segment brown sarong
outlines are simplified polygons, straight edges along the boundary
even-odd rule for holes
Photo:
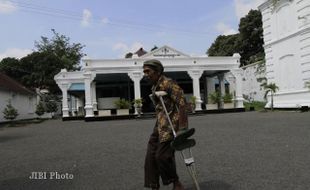
[[[164,185],[168,185],[173,182],[178,181],[178,176],[176,172],[175,154],[174,156],[175,151],[170,145],[171,141],[164,142],[160,143],[159,140],[158,129],[155,125],[153,132],[150,137],[148,144],[146,156],[145,161],[145,182],[144,186],[148,188],[153,188],[155,189],[160,187],[159,180],[160,176]]]

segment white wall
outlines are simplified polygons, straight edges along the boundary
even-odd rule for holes
[[[19,114],[15,120],[26,119],[36,118],[38,116],[35,114],[36,106],[36,96],[34,95],[26,95],[12,92],[8,91],[0,91],[0,122],[2,122],[6,121],[4,118],[3,112],[8,103],[9,100],[11,100],[11,102],[12,106],[18,110],[18,114]]]
[[[246,97],[245,101],[249,100],[254,101],[258,101],[265,102],[264,95],[264,91],[260,86],[260,84],[262,84],[257,81],[258,78],[265,77],[265,73],[259,74],[257,71],[258,63],[254,63],[240,68],[244,69],[243,70],[242,85],[242,94]],[[235,79],[231,73],[226,73],[225,75],[225,79],[229,82],[230,86],[230,93],[234,93],[234,92],[236,88]]]
[[[268,83],[274,83],[280,88],[274,99],[274,107],[279,108],[297,108],[301,106],[310,106],[310,92],[305,86],[305,82],[310,80],[310,0],[284,0],[280,1],[274,6],[272,5],[272,1],[270,0],[262,4],[259,8],[262,13],[266,59],[266,76],[268,80]]]
[[[257,79],[266,75],[264,74],[258,74],[257,71],[258,64],[256,63],[249,65],[242,68],[244,70],[243,75],[242,85],[243,87],[243,94],[251,99],[251,101],[265,101],[264,96],[264,90],[260,88],[261,83],[258,82]]]

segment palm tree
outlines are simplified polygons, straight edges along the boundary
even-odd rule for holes
[[[265,94],[264,98],[266,99],[269,92],[271,93],[271,111],[273,111],[273,96],[276,91],[280,89],[279,88],[275,83],[271,83],[267,84],[268,83],[263,83],[262,85],[265,91]]]

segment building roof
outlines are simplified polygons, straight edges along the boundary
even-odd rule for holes
[[[139,55],[137,56],[140,57],[147,53],[142,47],[139,49],[139,50],[134,53],[135,54]]]
[[[34,92],[28,89],[13,79],[3,73],[0,72],[0,90],[4,90],[11,91],[24,94],[35,94]]]

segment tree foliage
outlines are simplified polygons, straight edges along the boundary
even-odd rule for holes
[[[241,66],[242,66],[264,59],[263,38],[262,17],[260,11],[256,10],[250,10],[248,14],[244,17],[240,19],[239,28],[239,33],[232,35],[226,35],[228,36],[222,35],[218,36],[214,42],[210,47],[207,52],[210,56],[230,56],[238,52],[241,56]]]
[[[226,35],[228,36],[222,35],[218,36],[215,41],[208,50],[208,52],[207,52],[209,56],[232,56],[234,53],[239,52],[239,34],[234,34],[236,35]]]
[[[58,87],[54,80],[54,76],[61,70],[62,66],[62,64],[60,60],[53,54],[51,54],[47,52],[34,52],[23,58],[19,61],[21,66],[26,72],[27,73],[23,75],[21,79],[22,84],[23,84],[27,87],[32,88],[47,89],[53,93],[58,91]]]
[[[37,42],[36,40],[35,45],[36,49],[37,48],[38,52],[44,52],[50,54],[52,54],[58,58],[61,63],[61,65],[69,71],[78,70],[80,69],[79,63],[81,59],[85,55],[82,51],[82,50],[84,46],[79,43],[70,43],[70,38],[64,35],[62,35],[58,33],[53,29],[52,30],[54,36],[50,39],[46,37],[41,36],[41,41]]]
[[[18,81],[20,81],[21,77],[22,76],[26,74],[26,71],[21,68],[19,60],[15,58],[9,57],[2,59],[2,61],[0,63],[0,72],[2,72]]]
[[[4,72],[9,76],[20,82],[25,86],[29,88],[33,88],[48,89],[52,93],[56,93],[60,92],[59,88],[54,80],[54,76],[61,71],[61,69],[65,68],[69,71],[77,70],[80,69],[79,63],[82,57],[82,56],[86,55],[81,51],[84,46],[79,43],[70,43],[70,39],[64,35],[60,35],[54,30],[52,30],[54,36],[50,39],[46,37],[41,37],[41,41],[35,42],[35,46],[37,50],[30,54],[24,57],[19,60],[14,58],[4,58],[0,63],[0,71]]]
[[[261,12],[257,10],[250,10],[248,14],[245,17],[241,18],[239,25],[240,41],[240,47],[241,63],[244,65],[251,64],[249,63],[255,62],[264,58],[263,38],[262,17]]]

